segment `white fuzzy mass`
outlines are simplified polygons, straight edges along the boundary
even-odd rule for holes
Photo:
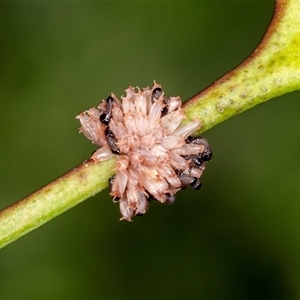
[[[115,202],[119,202],[122,219],[130,221],[133,215],[142,215],[146,212],[151,198],[163,203],[172,203],[176,192],[184,187],[191,186],[199,181],[207,161],[201,160],[201,155],[209,147],[207,142],[203,139],[204,143],[194,143],[186,139],[201,127],[198,119],[185,125],[180,125],[185,116],[184,112],[181,108],[181,101],[179,97],[165,97],[160,84],[154,83],[152,88],[147,87],[142,89],[130,87],[125,90],[126,96],[121,97],[122,102],[113,94],[104,101],[96,108],[91,108],[77,116],[81,123],[80,131],[95,144],[101,147],[90,157],[96,161],[103,161],[117,155],[117,165],[115,175],[110,180],[110,194]],[[195,164],[197,157],[201,165]]]

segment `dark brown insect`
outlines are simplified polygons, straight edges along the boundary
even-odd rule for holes
[[[196,184],[197,178],[193,177],[189,175],[179,171],[180,172],[177,172],[178,177],[181,182],[181,187],[184,189],[190,186],[194,186],[192,185]]]
[[[196,178],[196,181],[192,186],[194,190],[200,190],[198,189],[202,188],[202,184],[199,178]]]
[[[159,99],[159,98],[162,94],[163,93],[162,88],[158,87],[156,87],[152,92],[151,100],[152,104],[154,101]]]
[[[115,100],[110,96],[106,98],[106,108],[105,112],[100,115],[100,120],[104,125],[108,125],[112,115],[113,105]]]
[[[198,168],[198,169],[202,169],[203,162],[204,162],[201,157],[201,154],[197,154],[199,155],[190,155],[182,156],[187,160],[191,160],[192,166]]]
[[[115,154],[120,154],[120,151],[116,144],[117,142],[116,138],[114,134],[110,129],[111,128],[107,127],[105,129],[105,134],[108,146],[110,147],[111,151]]]
[[[163,104],[164,102],[165,106],[162,110],[161,112],[162,116],[166,116],[164,115],[168,114],[169,109],[168,106],[168,105],[170,102],[171,101],[169,97],[167,97],[163,99]]]
[[[203,145],[204,147],[204,151],[198,155],[198,159],[201,161],[209,161],[212,159],[213,153],[210,147],[208,142],[205,138],[201,137],[195,137],[189,136],[186,140],[186,142],[192,144]]]

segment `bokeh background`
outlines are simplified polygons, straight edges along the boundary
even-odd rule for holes
[[[118,205],[112,203],[106,190],[95,196],[0,251],[0,299],[241,299],[300,299],[300,192],[299,175],[300,169],[299,92],[294,92],[258,106],[213,128],[203,135],[209,139],[214,151],[214,157],[203,177],[203,188],[199,191],[180,191],[175,206],[152,204],[144,218],[135,218],[132,223],[118,221],[120,216]],[[162,84],[166,93],[188,99],[238,64],[250,54],[262,37],[273,15],[274,1],[98,2],[33,2],[0,2],[0,126],[1,142],[0,171],[0,207],[4,208],[63,174],[90,156],[95,147],[77,131],[79,124],[75,117],[79,112],[96,105],[112,91],[120,96],[128,85],[148,86],[155,80]]]

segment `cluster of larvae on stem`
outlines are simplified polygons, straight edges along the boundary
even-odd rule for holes
[[[91,158],[95,161],[103,161],[117,156],[117,164],[115,173],[109,180],[109,190],[113,201],[119,203],[122,219],[130,221],[133,216],[141,216],[145,214],[151,200],[171,204],[175,201],[175,195],[179,190],[191,187],[196,190],[202,187],[200,179],[208,161],[212,159],[212,151],[206,139],[202,137],[192,137],[193,133],[201,127],[200,121],[196,119],[184,125],[180,124],[186,117],[184,111],[181,107],[182,102],[179,97],[166,97],[161,86],[154,82],[152,88],[147,87],[142,89],[130,87],[125,90],[126,95],[121,97],[122,102],[113,94],[100,103],[97,108],[93,107],[81,113],[77,117],[81,123],[80,131],[89,139],[100,148],[94,152]]]

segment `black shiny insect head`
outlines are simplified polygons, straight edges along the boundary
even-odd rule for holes
[[[100,115],[100,120],[104,125],[108,125],[112,115],[113,105],[115,100],[110,96],[106,98],[106,108],[105,112]]]
[[[139,212],[138,212],[134,215],[140,217],[144,215],[143,213]]]
[[[120,151],[116,144],[117,142],[116,138],[114,134],[110,129],[111,128],[107,127],[105,129],[105,134],[108,146],[109,146],[112,152],[112,153],[116,154],[120,154]]]
[[[179,171],[180,172],[177,172],[178,177],[181,182],[181,188],[184,189],[190,186],[194,186],[192,185],[196,184],[197,178],[195,177],[193,177],[189,175]]]
[[[165,105],[163,109],[161,111],[162,116],[164,116],[168,114],[169,109],[169,105],[170,101],[171,101],[169,97],[167,97],[163,99],[163,102]]]
[[[202,158],[201,155],[200,153],[200,155],[196,156],[198,155],[191,156],[192,162],[195,167],[200,168],[201,168],[202,164],[203,164],[203,160],[200,158]]]
[[[158,100],[160,96],[161,96],[163,92],[161,88],[159,87],[155,88],[152,92],[152,94],[151,99],[152,103],[156,100]]]
[[[204,151],[198,155],[198,158],[203,161],[209,161],[212,159],[213,153],[210,147],[208,142],[205,138],[201,137],[195,137],[189,136],[186,140],[186,142],[192,144],[203,145],[204,147]]]
[[[192,186],[194,190],[200,190],[198,189],[202,188],[202,184],[199,178],[196,178],[196,181]]]
[[[198,168],[198,169],[202,169],[202,166],[204,161],[202,159],[201,154],[197,154],[199,155],[189,155],[183,156],[185,160],[190,160],[192,164],[192,166]]]

